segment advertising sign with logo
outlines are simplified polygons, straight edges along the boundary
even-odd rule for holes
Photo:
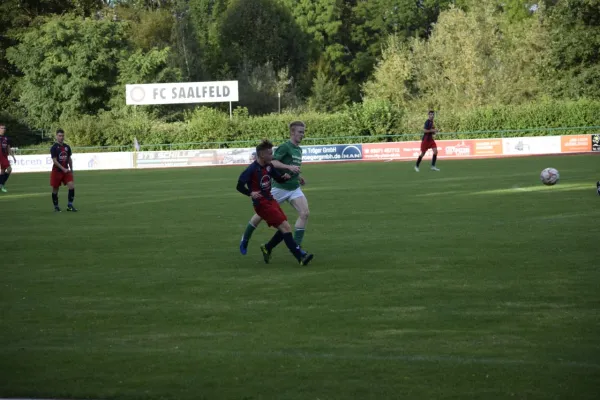
[[[363,145],[359,144],[353,145],[325,145],[305,146],[301,146],[302,150],[302,158],[303,162],[330,161],[336,161],[359,160],[363,159],[362,148]]]
[[[600,151],[600,134],[593,134],[592,137],[592,151],[596,152]]]
[[[477,139],[473,140],[474,146],[474,156],[501,156],[503,153],[503,148],[502,139]]]
[[[572,152],[589,152],[592,148],[590,135],[573,135],[569,136],[561,136],[561,152],[565,153]]]
[[[542,154],[555,154],[561,152],[561,136],[542,136],[538,137],[502,138],[503,146],[503,155],[519,155]]]
[[[395,160],[416,158],[420,153],[420,142],[414,141],[410,141],[406,142],[373,143],[363,143],[363,160]]]
[[[238,85],[238,81],[217,81],[213,82],[164,83],[138,84],[126,84],[126,105],[134,105],[169,104],[194,103],[233,102],[239,101]]]
[[[216,150],[216,163],[220,165],[246,165],[252,163],[255,159],[255,148],[237,148],[235,149],[220,149]]]
[[[179,167],[202,166],[215,165],[217,159],[216,150],[198,149],[200,150],[157,151],[141,152],[136,153],[136,168],[144,169],[145,168],[158,168]]]
[[[105,170],[128,169],[133,168],[133,158],[131,152],[112,152],[110,153],[76,153],[72,155],[73,165],[74,171],[85,170]]]
[[[450,158],[455,157],[471,157],[474,153],[472,140],[441,140],[436,142],[438,147],[438,156]]]
[[[129,169],[133,167],[133,158],[131,152],[113,152],[109,153],[77,153],[72,155],[73,165],[74,171],[101,170]],[[26,172],[50,172],[53,164],[52,158],[48,155],[20,155],[16,156],[17,162],[13,164],[13,171],[17,173]]]

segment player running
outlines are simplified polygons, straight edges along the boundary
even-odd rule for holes
[[[54,206],[55,212],[62,212],[59,207],[58,194],[61,185],[67,185],[69,190],[68,195],[68,204],[67,211],[75,212],[78,211],[73,205],[73,201],[75,196],[75,189],[73,179],[72,152],[70,146],[64,143],[64,132],[62,129],[58,129],[56,133],[56,141],[50,151],[53,162],[53,166],[51,174],[50,183],[53,189],[52,192],[52,199]]]
[[[289,124],[290,137],[289,141],[278,147],[274,154],[272,163],[282,174],[286,169],[292,177],[287,181],[282,183],[275,181],[273,183],[272,195],[280,205],[287,200],[298,213],[298,218],[295,224],[294,239],[298,245],[302,244],[309,214],[309,209],[307,200],[300,186],[305,184],[305,180],[300,175],[300,169],[302,162],[302,150],[299,146],[305,135],[305,124],[301,121],[294,121]],[[262,220],[258,214],[254,214],[250,220],[247,226],[240,243],[240,251],[244,256],[247,252],[248,243],[254,231]]]
[[[433,137],[439,131],[435,129],[434,120],[435,112],[431,109],[428,114],[428,118],[424,125],[424,134],[422,138],[421,147],[421,152],[414,167],[416,172],[419,172],[419,166],[424,156],[429,149],[432,149],[433,153],[433,156],[431,164],[431,170],[436,171],[441,171],[435,166],[438,152],[436,143]]]
[[[313,258],[313,254],[302,253],[299,246],[293,238],[290,225],[285,214],[271,193],[271,178],[280,184],[290,180],[291,176],[287,173],[282,175],[272,164],[273,154],[272,143],[264,139],[256,148],[257,159],[245,169],[238,179],[237,190],[243,194],[251,197],[254,208],[258,216],[266,221],[269,226],[275,227],[277,231],[270,241],[261,247],[265,263],[269,263],[271,259],[271,251],[283,240],[290,251],[301,265],[308,265]]]
[[[6,131],[6,125],[0,123],[0,191],[6,193],[7,191],[5,185],[12,171],[12,168],[9,161],[9,157],[11,154],[14,162],[16,164],[16,159],[13,151],[11,147],[11,142],[9,138],[5,135]]]

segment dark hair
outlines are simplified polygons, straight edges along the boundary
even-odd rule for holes
[[[274,148],[273,147],[273,145],[268,139],[265,139],[256,147],[256,151],[257,157],[260,156],[260,153],[265,150]]]
[[[62,133],[63,135],[65,133],[64,130],[59,128],[56,132],[56,134]]]
[[[429,110],[428,114],[429,113],[434,113],[435,115],[435,111],[433,110]]]

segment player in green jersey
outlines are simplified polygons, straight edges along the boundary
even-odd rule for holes
[[[295,225],[294,238],[297,244],[301,245],[303,238],[309,215],[309,209],[307,200],[300,187],[305,184],[304,178],[300,177],[300,170],[302,162],[302,150],[299,146],[305,134],[305,124],[300,121],[294,121],[289,124],[290,140],[277,148],[273,157],[272,164],[282,173],[289,173],[292,178],[284,183],[273,182],[271,192],[275,200],[280,204],[287,201],[296,209],[299,215]],[[248,243],[255,229],[262,220],[256,213],[250,220],[241,240],[240,249],[241,254],[245,255],[247,252]]]

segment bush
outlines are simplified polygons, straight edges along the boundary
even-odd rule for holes
[[[420,137],[428,110],[404,112],[385,100],[367,100],[360,104],[354,104],[342,112],[325,114],[314,112],[286,113],[260,116],[249,116],[246,108],[235,109],[232,121],[228,114],[209,107],[202,107],[186,112],[184,122],[167,123],[140,109],[127,108],[60,121],[67,134],[67,141],[74,146],[127,146],[130,150],[135,136],[141,145],[178,144],[176,148],[253,147],[263,138],[268,138],[277,144],[288,139],[288,124],[293,120],[303,120],[307,125],[305,144],[330,144],[342,142],[361,142],[391,140],[415,140]],[[599,125],[600,101],[586,100],[570,101],[548,100],[519,106],[490,106],[455,112],[439,112],[436,117],[436,125],[444,134],[440,138],[463,138],[591,133],[599,129],[575,130],[563,130],[555,128]],[[382,135],[401,135],[393,138],[373,137]],[[156,146],[143,149],[163,149],[172,147]],[[219,145],[215,142],[233,142]]]

